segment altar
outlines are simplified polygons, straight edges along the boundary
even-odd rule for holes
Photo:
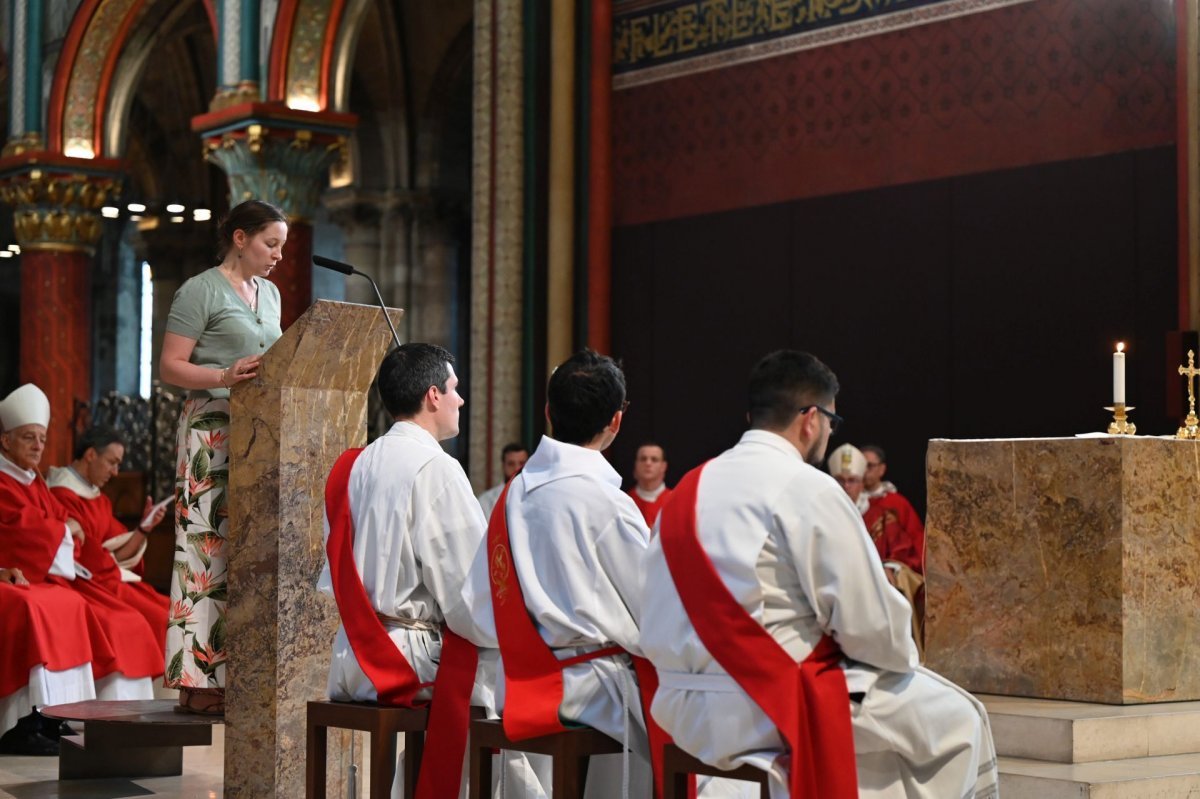
[[[1120,436],[1114,437],[992,440],[932,440],[928,452],[926,665],[973,692],[1115,704],[1136,704],[1200,699],[1200,441]]]

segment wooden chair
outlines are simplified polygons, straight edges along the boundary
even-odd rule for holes
[[[760,799],[769,799],[768,776],[767,772],[749,765],[743,765],[736,769],[726,771],[711,766],[697,759],[673,744],[666,744],[663,751],[663,799],[688,799],[688,778],[691,774],[746,781],[760,785]]]
[[[329,701],[310,701],[307,708],[306,799],[326,799],[327,763],[327,729],[331,727],[367,732],[369,737],[370,758],[370,799],[390,799],[397,755],[395,735],[402,732],[405,737],[404,797],[413,799],[424,745],[424,734],[428,721],[428,709],[388,707],[373,704]]]
[[[480,719],[472,721],[470,739],[470,799],[484,799],[490,795],[492,780],[492,750],[504,750],[551,756],[553,765],[552,799],[583,799],[590,756],[622,753],[621,744],[603,733],[589,727],[572,728],[560,733],[514,742],[507,737],[499,720]]]

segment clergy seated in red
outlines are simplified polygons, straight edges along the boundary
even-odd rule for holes
[[[124,441],[114,429],[95,427],[85,433],[76,446],[74,461],[68,467],[51,467],[47,481],[54,496],[81,525],[85,536],[75,546],[75,560],[91,572],[93,582],[135,609],[145,618],[156,638],[156,645],[165,652],[169,605],[169,598],[157,592],[130,568],[140,562],[146,549],[146,536],[165,515],[166,507],[159,507],[149,519],[153,503],[148,497],[139,526],[132,531],[114,517],[111,501],[101,490],[118,472],[125,453]]]
[[[647,442],[640,445],[636,451],[634,469],[635,485],[628,492],[644,518],[648,527],[652,529],[660,511],[671,491],[665,484],[665,480],[668,464],[663,447],[655,442]]]
[[[890,585],[859,511],[835,481],[818,469],[840,417],[836,414],[837,380],[832,371],[811,354],[781,350],[764,357],[752,370],[748,394],[750,428],[734,447],[683,476],[663,510],[646,558],[642,600],[641,647],[659,671],[652,715],[682,750],[719,769],[750,765],[767,771],[773,799],[945,799],[997,797],[998,772],[986,710],[969,694],[918,664],[909,604]]]
[[[38,715],[37,707],[94,699],[95,693],[91,664],[94,657],[89,635],[89,614],[86,601],[70,589],[45,584],[31,586],[20,570],[0,567],[0,754],[33,755],[57,755],[61,724]],[[111,662],[112,652],[104,652],[96,659]]]
[[[110,662],[92,661],[98,699],[152,699],[151,679],[164,673],[162,653],[156,643],[156,636],[142,615],[91,579],[90,571],[75,561],[75,542],[85,537],[81,526],[54,497],[37,469],[44,451],[49,417],[49,402],[37,386],[25,384],[0,402],[0,535],[0,564],[20,569],[27,580],[34,585],[47,583],[66,587],[83,597],[96,624],[90,627],[93,652],[112,650],[113,658]]]
[[[913,608],[913,636],[923,660],[924,652],[923,634],[925,602],[924,579],[924,528],[919,516],[908,501],[896,491],[878,491],[875,497],[869,499],[864,488],[864,477],[868,469],[868,458],[853,445],[844,444],[831,453],[828,460],[829,471],[846,492],[863,515],[865,525],[882,559],[888,579],[910,602]]]

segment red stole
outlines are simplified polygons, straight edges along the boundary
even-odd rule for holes
[[[639,510],[642,514],[647,525],[652,529],[659,514],[667,499],[672,494],[672,489],[663,487],[665,488],[654,501],[648,501],[641,498],[638,494],[635,486],[627,492],[631,497]]]
[[[353,523],[350,511],[348,487],[352,466],[363,448],[347,450],[338,458],[328,478],[325,494],[326,512],[330,530],[326,547],[333,589],[343,626],[360,667],[376,689],[380,704],[413,708],[416,693],[429,683],[421,683],[410,663],[392,641],[370,602],[353,557]],[[458,795],[469,726],[470,699],[475,679],[478,653],[474,645],[443,625],[441,658],[435,679],[426,738],[425,753],[416,791],[416,799],[438,799]]]
[[[52,495],[40,475],[26,487],[8,474],[0,474],[0,563],[9,568],[20,568],[30,583],[39,583],[44,581],[66,533],[67,511]]]
[[[539,633],[527,609],[512,554],[507,524],[506,502],[511,479],[501,493],[490,518],[487,539],[489,574],[493,614],[503,663],[506,699],[502,722],[509,740],[517,741],[566,731],[557,714],[564,698],[563,670],[567,667],[601,657],[622,653],[622,647],[614,646],[560,660]],[[648,659],[633,657],[651,749],[651,758],[657,791],[661,796],[662,745],[671,741],[654,722],[649,712],[650,701],[657,686],[657,675]]]
[[[674,489],[674,495],[661,513],[660,534],[666,562],[683,605],[700,640],[716,660],[775,724],[790,750],[789,789],[790,799],[857,799],[856,766],[845,675],[839,665],[841,651],[827,634],[804,661],[798,664],[738,602],[728,590],[699,541],[696,523],[696,497],[702,466],[690,471]]]

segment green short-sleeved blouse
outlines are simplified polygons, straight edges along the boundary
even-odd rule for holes
[[[252,310],[216,266],[188,279],[175,294],[166,323],[166,331],[197,341],[189,361],[193,364],[221,369],[248,355],[264,353],[281,335],[281,306],[278,288],[268,280],[255,277],[258,296],[258,312]],[[228,389],[218,388],[191,390],[188,397],[229,397]]]

